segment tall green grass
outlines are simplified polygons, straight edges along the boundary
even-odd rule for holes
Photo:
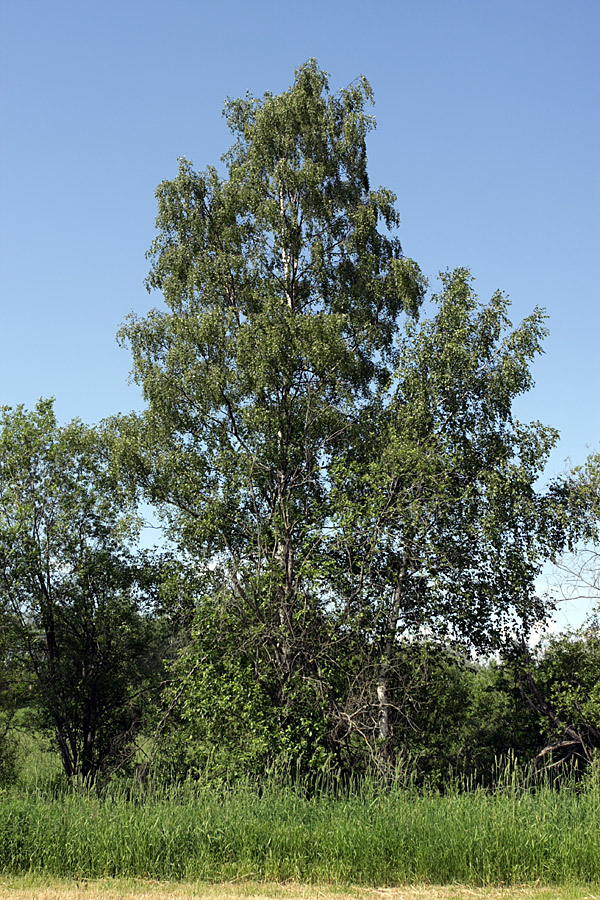
[[[545,884],[600,883],[600,785],[596,777],[558,790],[544,783],[525,789],[513,778],[493,792],[452,790],[443,795],[419,793],[397,784],[383,790],[371,783],[342,791],[326,785],[310,793],[272,779],[258,789],[251,785],[186,785],[171,789],[152,787],[135,791],[113,787],[103,792],[23,790],[5,795],[0,804],[0,866],[5,874],[34,873],[85,878],[115,876],[214,881],[245,878],[384,885],[412,882],[492,884],[540,881]]]

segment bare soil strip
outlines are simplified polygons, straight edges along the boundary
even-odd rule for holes
[[[461,885],[445,886],[411,886],[379,889],[292,884],[259,884],[251,882],[209,885],[156,882],[151,881],[110,879],[86,882],[36,880],[30,877],[10,878],[0,876],[0,900],[600,900],[600,890],[583,887],[552,888],[532,886],[475,888]]]

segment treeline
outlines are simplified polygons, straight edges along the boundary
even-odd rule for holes
[[[509,300],[499,291],[484,305],[464,268],[440,274],[440,291],[430,294],[418,264],[402,255],[393,193],[370,187],[366,153],[371,90],[365,78],[332,95],[325,73],[312,61],[298,69],[293,86],[282,94],[228,101],[225,113],[235,141],[218,168],[197,172],[183,159],[176,178],[159,185],[157,227],[147,288],[161,291],[165,303],[141,319],[131,315],[119,334],[132,350],[134,376],[147,402],[144,413],[115,417],[97,427],[57,423],[50,400],[32,410],[4,408],[0,438],[0,563],[2,772],[11,775],[10,733],[16,717],[53,736],[66,776],[90,781],[116,770],[180,778],[201,773],[257,775],[276,763],[305,776],[329,771],[349,777],[375,771],[383,776],[409,765],[417,779],[440,783],[452,773],[489,783],[497,757],[511,753],[540,765],[589,764],[600,744],[598,628],[592,620],[582,632],[553,639],[536,653],[529,649],[531,633],[551,612],[535,585],[544,562],[597,540],[600,515],[600,457],[540,488],[540,476],[558,434],[550,427],[517,420],[513,404],[532,384],[531,367],[546,334],[544,311],[537,309],[515,329],[508,319]],[[138,545],[144,503],[160,518],[166,541],[151,553]]]

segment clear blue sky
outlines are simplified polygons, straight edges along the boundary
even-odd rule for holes
[[[292,81],[294,67],[313,56],[330,73],[333,90],[365,73],[374,88],[378,127],[369,144],[371,182],[392,188],[398,196],[403,250],[418,261],[427,275],[458,265],[470,266],[483,299],[499,287],[511,294],[515,323],[537,305],[547,307],[551,332],[544,357],[535,365],[536,387],[519,405],[519,415],[557,426],[563,438],[550,463],[549,475],[561,471],[568,456],[575,464],[600,445],[600,309],[596,267],[600,254],[600,2],[591,0],[439,0],[307,1],[302,3],[182,0],[4,0],[0,21],[1,110],[0,250],[1,254],[0,403],[33,405],[38,396],[55,395],[61,420],[78,416],[89,422],[142,405],[136,389],[128,385],[129,355],[115,344],[115,332],[129,310],[142,313],[155,303],[141,284],[148,268],[144,255],[154,234],[155,185],[176,174],[176,157],[186,155],[199,168],[215,163],[231,142],[220,111],[225,97],[284,90]]]

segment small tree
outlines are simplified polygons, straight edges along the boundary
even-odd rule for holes
[[[66,776],[93,779],[99,770],[122,760],[139,729],[143,695],[152,667],[152,624],[149,618],[149,575],[142,558],[133,554],[126,541],[129,523],[107,478],[100,433],[77,422],[59,428],[50,401],[40,401],[31,413],[20,407],[2,409],[0,436],[0,603],[10,640],[5,652],[25,663],[33,679],[42,723],[53,731]]]
[[[499,292],[484,306],[475,295],[466,269],[442,275],[443,291],[433,299],[435,315],[419,324],[409,323],[398,342],[397,365],[387,389],[364,414],[364,427],[336,471],[331,557],[337,560],[334,585],[340,622],[361,636],[363,677],[371,681],[371,704],[362,706],[362,720],[355,725],[368,733],[385,758],[393,747],[394,663],[398,641],[423,637],[487,651],[498,648],[516,632],[526,635],[547,613],[534,584],[543,562],[562,546],[564,534],[553,493],[541,494],[535,485],[558,433],[538,423],[522,424],[513,417],[513,401],[531,385],[530,361],[541,350],[545,314],[538,309],[516,329],[511,331],[506,298]]]

